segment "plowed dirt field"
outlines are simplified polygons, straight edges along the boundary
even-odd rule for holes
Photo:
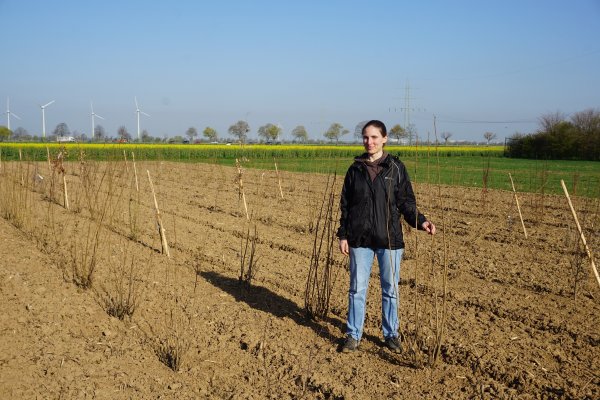
[[[256,224],[255,276],[250,285],[240,285],[240,256],[250,224],[238,192],[237,169],[218,165],[149,162],[137,164],[139,193],[136,189],[132,164],[66,165],[70,210],[62,207],[62,180],[57,175],[53,181],[47,165],[4,163],[1,173],[0,269],[0,398],[5,399],[198,399],[320,398],[325,399],[462,399],[479,398],[560,399],[600,399],[600,291],[585,255],[579,250],[574,220],[565,197],[519,194],[528,238],[524,234],[512,192],[413,184],[420,209],[439,227],[434,238],[408,228],[400,288],[400,310],[404,353],[392,354],[382,346],[377,268],[373,268],[364,336],[359,351],[348,355],[337,352],[346,318],[348,275],[345,258],[335,250],[330,311],[324,319],[308,320],[304,313],[305,292],[315,237],[313,231],[328,180],[327,175],[281,173],[281,194],[275,171],[244,170],[243,184],[248,210]],[[598,199],[572,199],[592,251],[600,252]],[[132,286],[136,305],[133,315],[122,320],[108,315],[108,297],[117,298],[119,286],[125,295]],[[147,171],[151,174],[172,257],[162,254]],[[91,288],[85,289],[73,283],[74,268],[96,262]],[[180,368],[176,373],[162,362],[166,353],[180,356]],[[437,328],[443,328],[437,362],[430,363]],[[339,176],[333,192],[339,194],[341,183]],[[445,303],[443,273],[447,276]]]

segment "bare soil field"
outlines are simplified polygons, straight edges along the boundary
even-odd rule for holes
[[[72,163],[65,166],[70,208],[64,207],[62,175],[50,173],[47,163],[3,163],[0,172],[0,388],[1,399],[263,399],[340,399],[391,398],[422,399],[600,399],[600,290],[578,242],[578,234],[565,196],[518,194],[528,235],[525,239],[513,193],[413,183],[420,209],[437,225],[439,233],[434,238],[406,227],[406,248],[400,285],[400,310],[404,352],[394,355],[382,346],[377,268],[373,268],[364,336],[359,351],[346,355],[337,351],[345,328],[348,283],[347,260],[335,249],[330,310],[325,318],[307,319],[304,312],[306,286],[315,238],[315,228],[328,180],[327,175],[280,173],[281,193],[275,171],[243,170],[244,195],[253,222],[249,224],[239,190],[237,169],[215,165],[160,162],[137,163],[137,191],[132,163]],[[572,199],[590,248],[597,254],[600,249],[599,199]],[[256,225],[254,276],[250,284],[240,284],[241,256],[248,231],[253,232]],[[148,173],[152,179],[171,257],[162,253]],[[131,304],[134,313],[121,319],[114,317],[116,305]],[[436,335],[442,340],[436,358],[431,358]],[[87,286],[80,271],[94,266]],[[342,179],[338,176],[334,191],[339,194]]]

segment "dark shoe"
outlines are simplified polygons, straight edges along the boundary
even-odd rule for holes
[[[359,341],[353,338],[352,336],[348,335],[345,340],[342,346],[341,351],[342,353],[346,353],[353,352],[357,350],[359,345]]]
[[[385,339],[385,346],[391,351],[395,353],[401,353],[402,349],[400,341],[398,337],[390,337]]]

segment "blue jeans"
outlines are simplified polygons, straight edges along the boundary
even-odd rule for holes
[[[362,338],[365,313],[367,292],[371,270],[375,255],[377,256],[380,272],[380,282],[382,290],[382,327],[384,338],[397,337],[399,325],[398,316],[398,286],[400,270],[400,265],[403,249],[390,250],[386,249],[356,248],[350,247],[350,276],[349,305],[347,325],[347,334],[358,340]]]

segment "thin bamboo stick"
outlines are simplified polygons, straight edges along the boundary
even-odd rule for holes
[[[577,216],[576,212],[574,208],[567,189],[563,180],[561,180],[561,185],[566,196],[572,213],[583,244],[587,255],[590,261],[591,266],[596,278],[598,284],[600,287],[600,276],[596,268],[591,251],[588,246],[586,240],[579,222]]]
[[[139,186],[137,172],[135,161],[135,159],[134,152],[131,152],[133,166],[135,179],[136,191],[139,192]]]
[[[445,234],[446,230],[446,221],[444,201],[441,192],[441,180],[438,142],[436,116],[433,116],[434,128],[434,132],[436,143],[437,181],[438,196],[440,204],[442,227],[441,233],[442,235],[443,257],[443,281],[442,285],[443,291],[442,300],[441,321],[438,313],[437,294],[435,298],[436,306],[436,342],[434,350],[432,364],[436,364],[441,352],[442,343],[444,338],[444,330],[446,323],[447,312],[448,284],[448,250],[447,239]],[[434,236],[432,236],[432,245],[433,243]],[[429,149],[428,151],[428,158],[429,156]]]
[[[515,201],[517,206],[520,219],[524,233],[526,240],[528,236],[524,223],[523,219],[519,202],[515,188],[513,180],[511,173],[509,173],[509,177],[511,182],[512,188],[514,195]]]
[[[242,187],[242,197],[245,210],[247,218],[247,220],[250,220],[249,213],[246,200],[245,194]]]
[[[23,186],[25,185],[23,173],[21,164],[19,164],[19,169],[21,172],[21,185]],[[19,161],[22,161],[22,151],[19,147]]]
[[[127,174],[129,172],[127,159],[126,152],[127,151],[123,150],[123,153],[125,164]]]
[[[63,172],[63,179],[64,197],[64,207],[68,210],[70,210],[68,195],[67,187],[66,174],[67,173]]]
[[[282,190],[280,174],[279,173],[276,161],[274,159],[274,163],[277,177],[278,181],[279,189],[281,198],[283,199],[284,198]]]
[[[47,159],[49,171],[50,176],[52,173],[52,168],[50,156],[49,148],[50,147],[46,146],[47,154]]]
[[[0,173],[2,170],[2,153],[0,148]]]
[[[162,253],[168,255],[166,256],[170,258],[169,246],[166,237],[165,230],[163,226],[160,212],[157,201],[156,195],[153,184],[151,179],[149,170],[147,170],[147,173],[155,205],[156,217],[158,226],[159,234],[161,239]]]
[[[243,174],[240,163],[238,159],[236,159],[236,164],[238,172],[238,179],[239,191],[241,195],[247,218],[247,220],[250,220],[247,204],[245,195],[243,187]]]

